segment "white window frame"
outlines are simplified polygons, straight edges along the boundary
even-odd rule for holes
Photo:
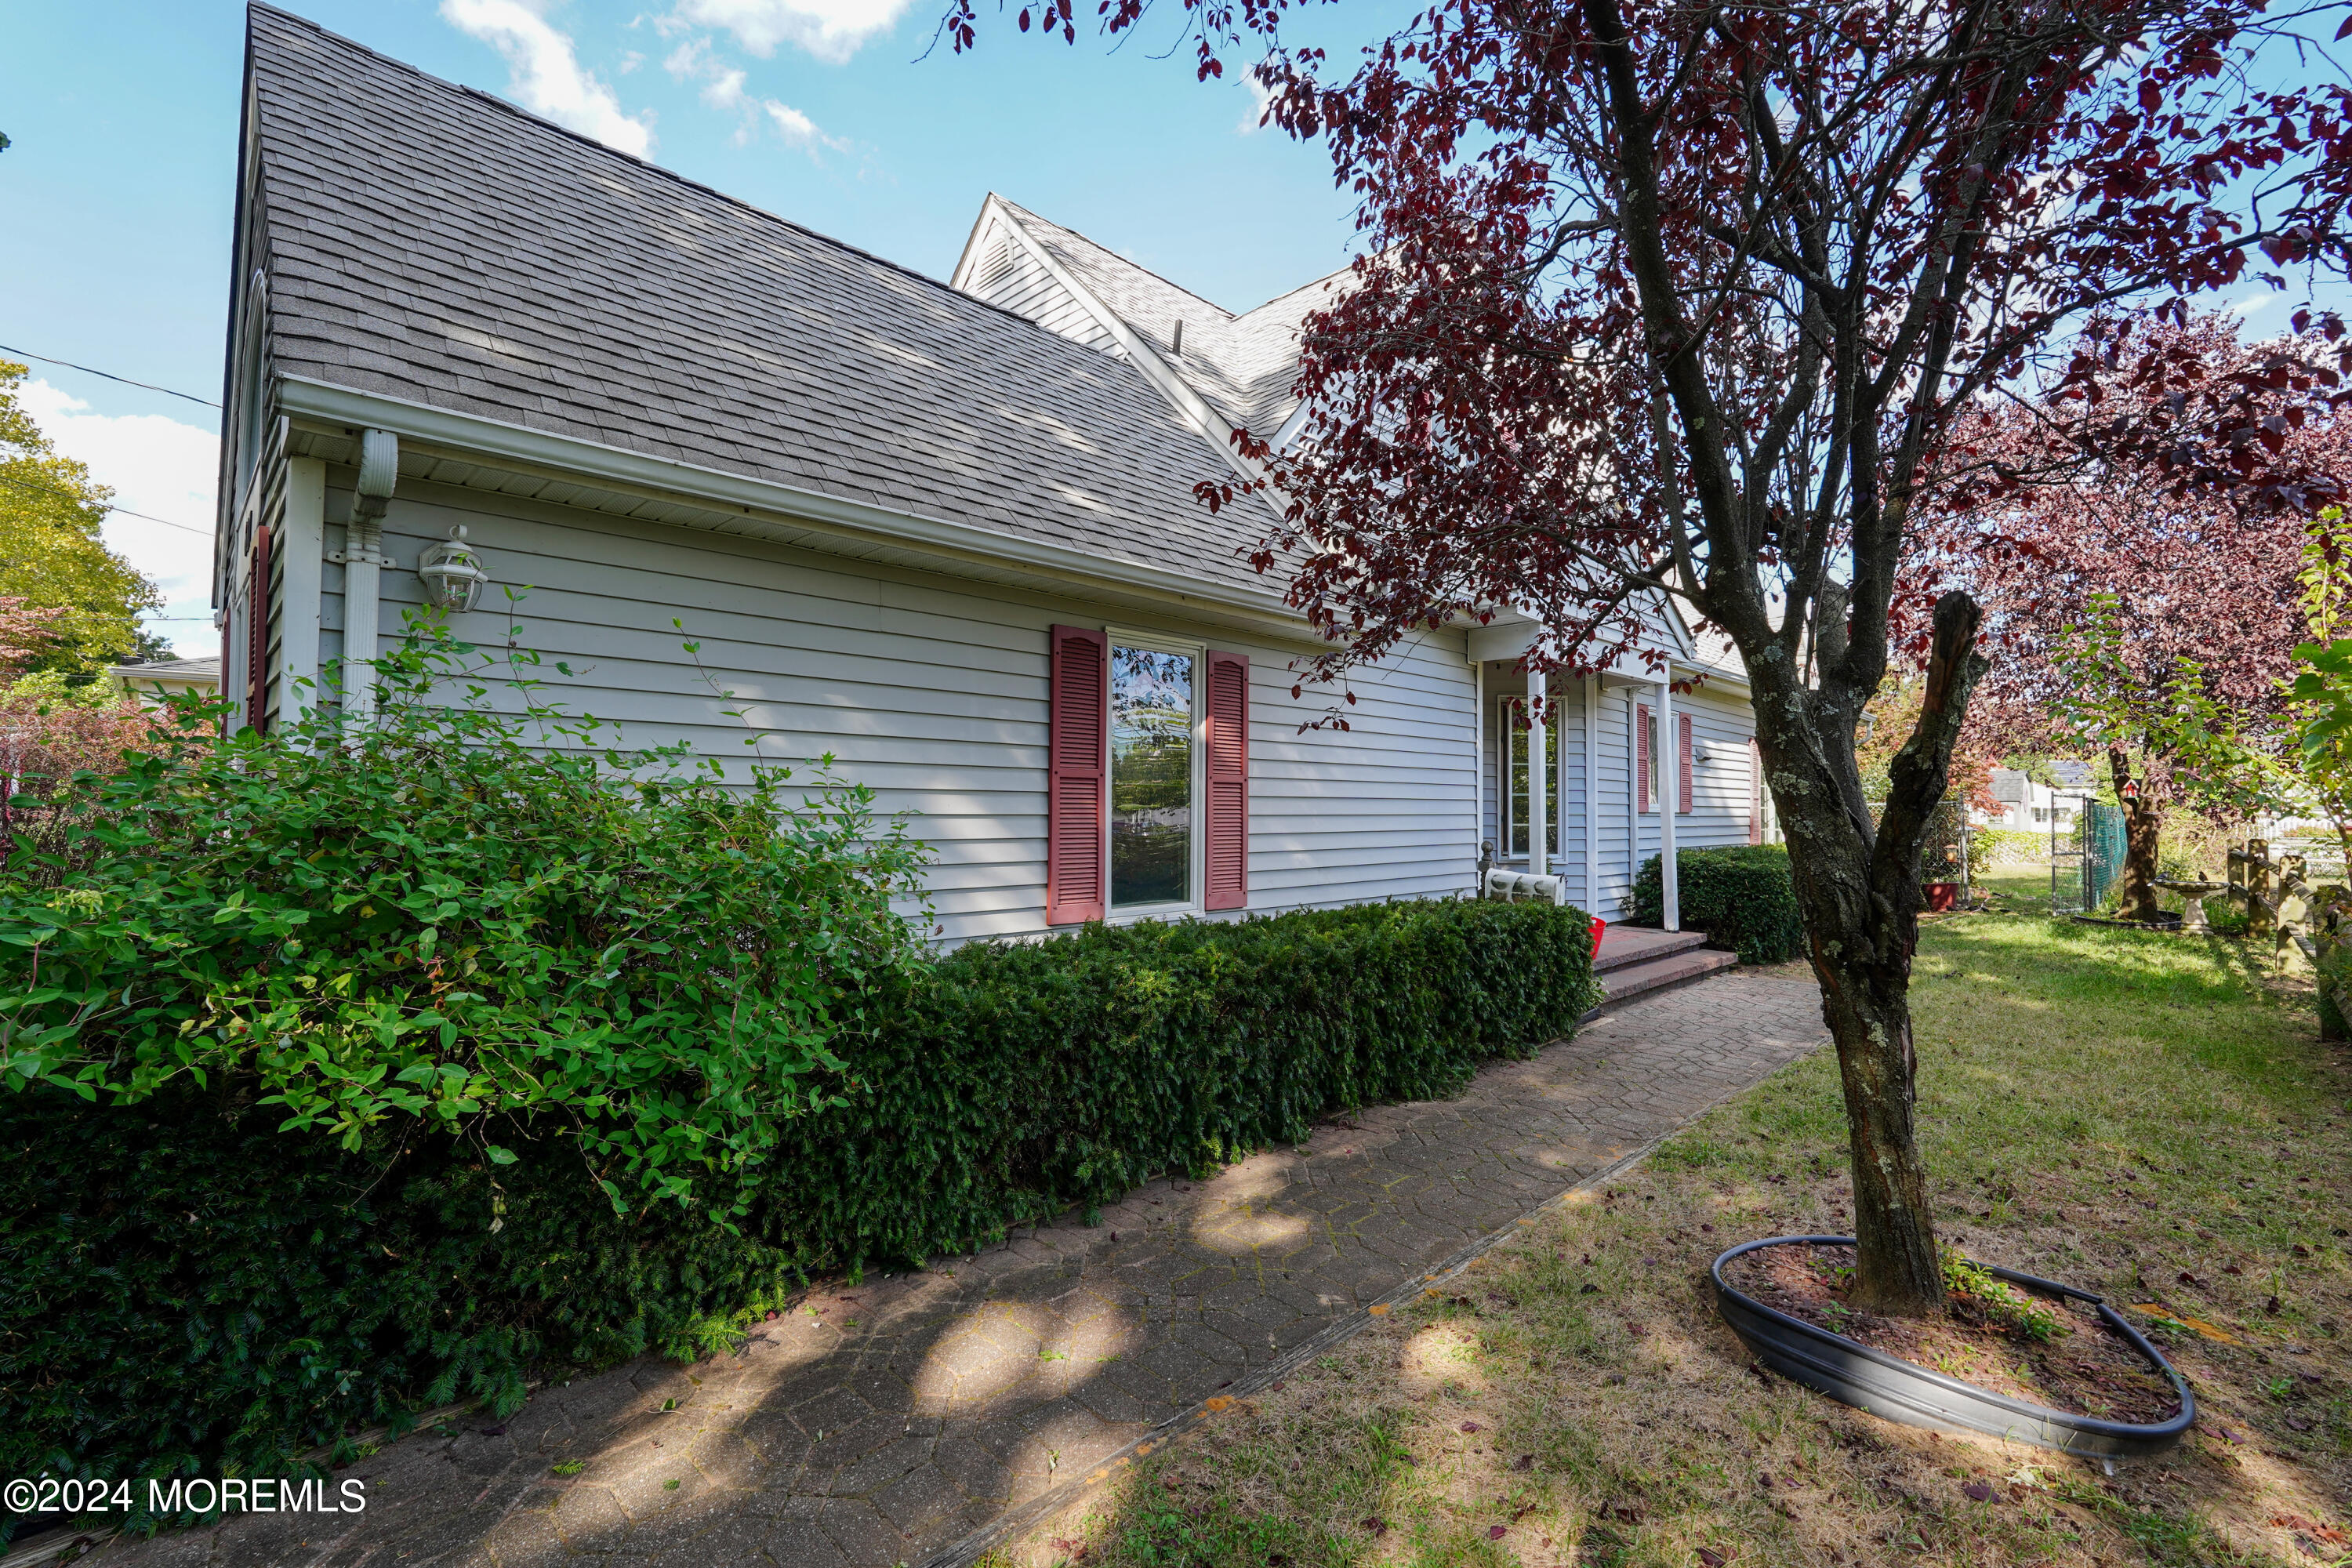
[[[1102,823],[1103,910],[1107,925],[1205,912],[1205,849],[1202,805],[1206,784],[1206,729],[1205,695],[1208,646],[1204,641],[1106,626]],[[1116,758],[1113,739],[1117,651],[1120,647],[1189,657],[1192,661],[1190,764],[1187,900],[1117,906],[1111,841]]]
[[[1517,738],[1530,732],[1518,722],[1522,715],[1516,706],[1526,703],[1529,693],[1502,694],[1493,699],[1498,716],[1496,721],[1498,816],[1495,828],[1499,858],[1506,861],[1528,859],[1528,847],[1513,847],[1510,837],[1515,799],[1511,787],[1510,753]],[[1560,732],[1559,699],[1554,697],[1551,719],[1547,723],[1548,748],[1552,752],[1552,771],[1547,782],[1547,805],[1553,816],[1552,826],[1558,829],[1558,846],[1547,851],[1549,858],[1565,856],[1570,842],[1561,781],[1567,758],[1566,739]]]

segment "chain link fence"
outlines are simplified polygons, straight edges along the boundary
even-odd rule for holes
[[[2097,912],[2103,910],[2121,876],[2126,851],[2124,815],[2120,807],[2104,805],[2085,796],[2059,796],[2053,802],[2053,822],[2051,833],[2051,908],[2053,915]],[[2058,826],[2064,814],[2055,807],[2066,801],[2076,806],[2069,826]]]

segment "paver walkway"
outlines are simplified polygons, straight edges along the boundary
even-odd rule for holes
[[[366,1479],[368,1508],[356,1517],[244,1515],[219,1528],[101,1550],[100,1567],[318,1563],[499,1568],[589,1561],[716,1568],[877,1568],[919,1561],[1088,1467],[1696,1112],[1825,1040],[1813,986],[1737,973],[1633,1003],[1529,1061],[1489,1068],[1461,1100],[1378,1108],[1318,1129],[1307,1146],[1252,1157],[1207,1182],[1160,1182],[1102,1211],[1100,1225],[1044,1226],[982,1255],[853,1289],[826,1289],[755,1332],[744,1354],[684,1367],[649,1360],[540,1394],[500,1428],[483,1416],[398,1443],[345,1473]]]

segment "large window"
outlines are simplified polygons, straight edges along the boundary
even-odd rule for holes
[[[1195,689],[1194,654],[1114,644],[1111,660],[1109,868],[1112,908],[1191,903],[1193,896]]]
[[[1525,724],[1526,714],[1520,700],[1513,697],[1501,702],[1498,720],[1507,783],[1505,790],[1506,817],[1503,855],[1507,858],[1524,858],[1529,855],[1529,765],[1532,732]],[[1560,853],[1560,810],[1559,781],[1559,737],[1557,706],[1552,710],[1554,721],[1546,727],[1546,813],[1549,820],[1548,856],[1556,857]]]

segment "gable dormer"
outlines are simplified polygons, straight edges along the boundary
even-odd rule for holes
[[[992,194],[986,203],[950,280],[951,286],[987,302],[1033,321],[1068,339],[1118,357],[1124,357],[1123,349],[1092,304],[1066,286],[1015,230],[1016,220]]]

